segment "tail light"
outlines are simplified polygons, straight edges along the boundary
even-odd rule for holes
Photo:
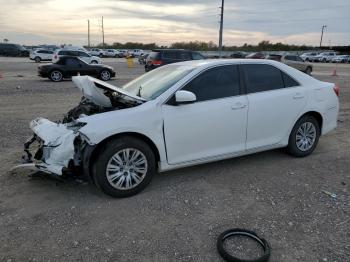
[[[335,85],[334,85],[333,89],[336,95],[339,96],[339,92],[340,90],[339,86]]]
[[[153,60],[152,63],[154,65],[161,65],[162,63],[162,61],[160,60]]]

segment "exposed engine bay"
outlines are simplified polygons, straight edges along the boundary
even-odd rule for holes
[[[118,92],[115,87],[99,80],[91,77],[73,77],[73,81],[78,88],[82,91],[83,95],[79,105],[71,109],[64,117],[62,121],[64,123],[68,123],[77,119],[82,116],[86,116],[105,112],[115,110],[123,109],[133,107],[138,105],[143,102],[135,99],[123,93]]]
[[[86,124],[81,119],[87,116],[106,112],[134,107],[139,105],[146,101],[142,98],[129,93],[122,89],[97,79],[87,76],[77,76],[72,79],[77,88],[81,90],[83,96],[79,104],[67,113],[62,120],[55,122],[42,118],[36,118],[30,122],[30,127],[35,134],[24,144],[24,154],[22,157],[23,164],[17,166],[12,169],[22,168],[34,170],[38,170],[57,175],[61,175],[68,169],[81,167],[83,157],[83,153],[86,148],[95,146],[88,144],[85,136],[78,131]],[[30,148],[33,144],[37,144],[36,152],[32,154]]]

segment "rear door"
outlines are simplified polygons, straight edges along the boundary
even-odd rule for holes
[[[296,81],[288,75],[272,65],[264,64],[246,64],[242,66],[244,72],[247,95],[249,106],[247,130],[247,150],[262,147],[273,145],[279,143],[288,133],[290,128],[305,105],[307,100],[305,89]]]

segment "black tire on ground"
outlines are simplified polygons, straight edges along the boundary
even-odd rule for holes
[[[102,58],[103,56],[103,54],[99,54],[99,57]]]
[[[36,63],[40,63],[41,62],[41,58],[37,56],[38,57],[34,57],[36,58],[34,59]]]
[[[316,147],[319,139],[321,130],[320,131],[320,126],[317,120],[313,116],[309,115],[304,115],[306,116],[301,117],[295,124],[291,132],[289,139],[289,143],[287,147],[287,149],[288,153],[296,157],[304,157],[312,153]],[[299,129],[304,123],[309,123],[315,128],[316,132],[315,139],[312,145],[309,149],[305,150],[302,150],[298,148],[297,144],[297,140],[296,136]]]
[[[132,196],[142,191],[151,181],[153,177],[156,172],[156,162],[154,154],[151,148],[143,140],[133,137],[129,136],[125,136],[113,140],[105,144],[101,150],[99,150],[98,155],[94,162],[92,167],[92,171],[93,179],[97,187],[101,189],[105,193],[113,197],[117,197],[119,198]],[[135,149],[141,152],[145,156],[147,163],[147,171],[142,180],[139,184],[132,188],[123,190],[115,188],[111,184],[108,180],[106,172],[108,164],[110,160],[115,154],[124,149]]]
[[[57,70],[52,70],[49,74],[49,79],[54,82],[59,82],[63,80],[63,75],[61,71]]]

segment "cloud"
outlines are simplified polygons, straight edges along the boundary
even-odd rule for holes
[[[8,38],[12,41],[29,44],[38,44],[44,42],[82,44],[87,44],[87,19],[90,19],[92,43],[97,44],[101,42],[101,16],[104,15],[105,37],[107,43],[132,41],[149,42],[156,42],[160,44],[166,44],[176,41],[201,40],[217,42],[218,36],[219,5],[221,1],[217,0],[204,0],[200,1],[186,0],[147,0],[143,1],[135,0],[122,1],[112,0],[44,0],[0,0],[1,11],[0,18],[0,36]],[[229,45],[248,43],[255,44],[260,40],[281,41],[288,43],[304,43],[318,45],[320,28],[323,24],[327,24],[325,35],[325,44],[330,40],[334,43],[341,44],[350,44],[348,25],[350,21],[348,14],[350,4],[345,0],[335,0],[331,3],[327,0],[311,0],[306,2],[301,0],[290,1],[284,0],[248,0],[243,2],[231,1],[226,1],[224,25],[224,44]]]

